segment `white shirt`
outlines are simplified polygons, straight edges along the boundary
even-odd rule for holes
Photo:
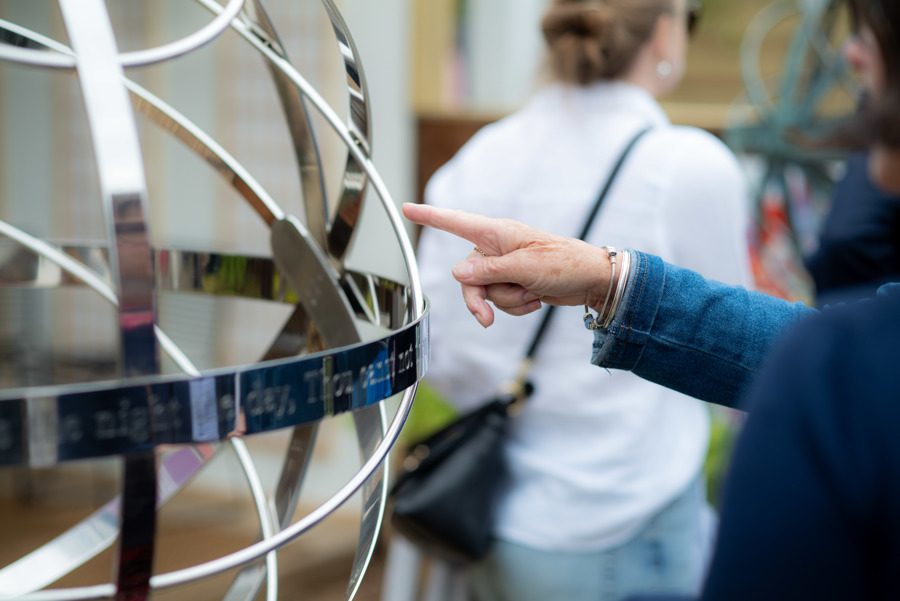
[[[542,90],[522,110],[480,131],[428,184],[425,200],[432,205],[515,219],[553,233],[576,236],[622,148],[640,128],[653,125],[626,162],[587,239],[592,244],[640,249],[727,283],[748,284],[751,280],[746,245],[747,211],[745,184],[735,158],[718,139],[698,129],[672,126],[654,99],[640,88],[622,83],[602,83],[583,89],[555,86]],[[626,541],[697,476],[706,453],[709,428],[707,411],[703,403],[647,382],[627,372],[601,370],[589,363],[593,336],[583,326],[581,307],[560,308],[541,345],[531,375],[537,390],[513,421],[506,449],[513,479],[501,503],[496,534],[504,539],[546,550],[600,550]],[[423,286],[432,303],[431,332],[432,358],[427,380],[462,409],[472,408],[512,378],[540,316],[513,318],[498,311],[495,325],[483,330],[466,309],[449,269],[471,251],[471,244],[435,230],[424,231],[419,250]]]

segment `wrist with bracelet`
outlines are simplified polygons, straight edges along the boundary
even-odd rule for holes
[[[589,307],[585,303],[585,312],[583,318],[585,326],[588,330],[606,329],[611,324],[623,297],[630,276],[631,254],[627,251],[620,251],[610,246],[602,247],[607,253],[610,263],[610,273],[609,284],[604,302],[596,316],[592,314]]]

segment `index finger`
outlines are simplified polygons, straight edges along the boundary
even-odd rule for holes
[[[503,254],[519,247],[518,238],[514,233],[507,222],[463,211],[434,207],[422,204],[406,203],[402,208],[404,216],[415,223],[441,230],[465,239],[491,254]]]

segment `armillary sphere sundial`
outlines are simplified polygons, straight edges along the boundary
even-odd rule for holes
[[[357,547],[346,598],[355,596],[378,537],[386,494],[386,458],[402,426],[427,365],[428,344],[426,312],[411,247],[391,197],[370,158],[368,93],[359,55],[345,22],[331,0],[323,0],[346,75],[349,114],[346,123],[292,64],[261,0],[194,0],[210,14],[202,28],[161,46],[125,52],[104,0],[58,0],[67,40],[55,39],[23,25],[0,19],[1,64],[33,67],[29,73],[64,72],[78,80],[100,193],[96,198],[53,197],[53,206],[79,202],[101,208],[103,240],[56,240],[37,234],[15,216],[24,198],[0,198],[0,314],[0,345],[6,365],[0,380],[0,469],[32,470],[83,460],[115,456],[122,465],[121,493],[79,523],[0,570],[0,599],[145,599],[158,591],[236,569],[226,599],[251,600],[264,588],[267,599],[278,598],[277,550],[320,523],[359,490],[364,498]],[[135,82],[132,72],[181,57],[218,42],[227,31],[260,54],[276,88],[300,175],[304,214],[291,215],[224,146],[172,105]],[[163,130],[201,161],[267,227],[269,256],[245,256],[161,245],[151,237],[151,206],[139,127]],[[238,457],[258,515],[260,540],[237,551],[165,574],[153,570],[157,514],[216,454],[230,448]],[[167,295],[240,299],[285,305],[288,315],[266,351],[253,363],[198,368],[173,325],[160,318],[159,299]],[[321,420],[344,411],[352,414],[362,460],[355,474],[329,498],[292,523]],[[401,282],[350,268],[345,260],[358,225],[364,194],[371,188],[379,198],[393,231],[384,231],[385,242],[399,246],[408,278]],[[54,337],[17,328],[37,312],[58,320],[61,302],[68,320],[98,319],[81,313],[96,310],[109,318],[114,355],[99,358],[88,342],[69,341],[65,354],[54,347]],[[293,432],[272,499],[265,491],[244,438],[280,429]],[[325,123],[347,147],[334,209],[329,211],[322,155],[315,138],[315,123]],[[53,588],[53,583],[113,545],[118,559],[110,581],[77,588]],[[390,421],[382,400],[403,395]],[[67,303],[74,294],[91,296],[91,302]]]

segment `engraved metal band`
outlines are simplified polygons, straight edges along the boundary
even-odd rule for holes
[[[0,465],[31,465],[34,454],[40,456],[42,465],[78,459],[142,452],[162,444],[199,443],[223,440],[232,435],[260,433],[323,419],[328,416],[369,406],[407,389],[422,377],[427,367],[427,317],[423,317],[383,338],[298,358],[279,360],[235,369],[213,370],[198,377],[180,376],[141,377],[118,381],[0,391],[0,432],[5,433],[0,448]],[[39,433],[28,429],[29,420],[46,424]]]

